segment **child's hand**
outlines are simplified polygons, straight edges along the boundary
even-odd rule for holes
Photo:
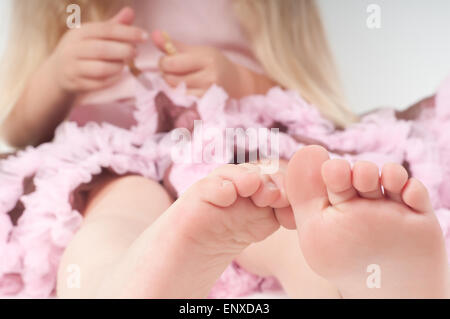
[[[52,72],[57,85],[64,91],[70,93],[77,93],[99,89],[110,85],[118,79],[127,61],[136,57],[136,44],[145,41],[148,37],[144,30],[130,25],[134,19],[134,11],[129,8],[124,8],[113,18],[105,22],[83,24],[81,28],[68,31],[61,40],[49,60]]]
[[[174,87],[185,81],[188,90],[188,94],[195,95],[200,97],[207,91],[212,84],[216,84],[224,88],[231,97],[238,98],[244,95],[243,88],[247,84],[243,84],[245,74],[241,66],[236,65],[215,48],[203,46],[193,46],[174,41],[172,41],[178,53],[172,55],[164,56],[160,61],[159,66],[165,80],[170,85]],[[163,39],[155,32],[152,36],[154,42],[160,50],[165,51]]]

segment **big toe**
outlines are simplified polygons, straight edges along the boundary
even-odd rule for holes
[[[329,160],[329,154],[322,146],[308,146],[299,150],[291,159],[288,164],[286,179],[286,193],[294,212],[297,227],[301,226],[305,219],[309,218],[312,214],[316,214],[329,204],[328,199],[326,186],[322,178],[321,171],[323,163]]]

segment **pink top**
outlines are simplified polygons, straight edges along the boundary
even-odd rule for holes
[[[262,72],[262,69],[254,57],[238,21],[234,14],[231,0],[216,0],[212,1],[198,0],[188,0],[189,6],[186,0],[153,0],[149,1],[133,0],[133,6],[136,11],[135,25],[142,27],[150,33],[157,29],[166,31],[174,39],[188,44],[209,45],[220,49],[230,59],[257,72]],[[80,96],[69,118],[82,124],[88,121],[107,122],[123,127],[129,127],[134,123],[131,114],[133,107],[132,99],[135,95],[136,80],[126,68],[121,79],[111,87]],[[162,54],[150,40],[138,48],[140,53],[135,62],[140,69],[149,72],[159,72],[157,65]]]

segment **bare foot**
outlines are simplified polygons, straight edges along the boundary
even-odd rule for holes
[[[289,162],[286,180],[286,191],[294,212],[299,233],[300,245],[307,263],[318,274],[336,285],[344,298],[448,298],[448,265],[444,239],[440,227],[432,209],[426,188],[416,179],[408,179],[408,174],[402,166],[395,164],[384,165],[380,179],[378,167],[370,162],[357,162],[352,169],[348,162],[338,159],[330,160],[326,150],[318,146],[312,146],[300,149]]]
[[[192,186],[152,225],[134,242],[118,266],[113,268],[99,292],[99,296],[115,297],[160,298],[201,298],[206,297],[213,285],[233,259],[249,245],[262,240],[277,230],[280,225],[274,209],[289,206],[285,195],[270,178],[261,175],[258,166],[249,164],[227,165],[217,169],[207,177]]]

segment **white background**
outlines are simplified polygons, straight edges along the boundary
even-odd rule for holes
[[[318,0],[322,10],[322,16],[327,29],[329,40],[339,67],[346,91],[352,107],[357,113],[381,106],[406,107],[422,97],[433,94],[442,80],[450,74],[450,1],[445,0],[326,0]],[[381,8],[381,29],[367,29],[366,20],[369,15],[366,11],[369,4],[378,4]]]

